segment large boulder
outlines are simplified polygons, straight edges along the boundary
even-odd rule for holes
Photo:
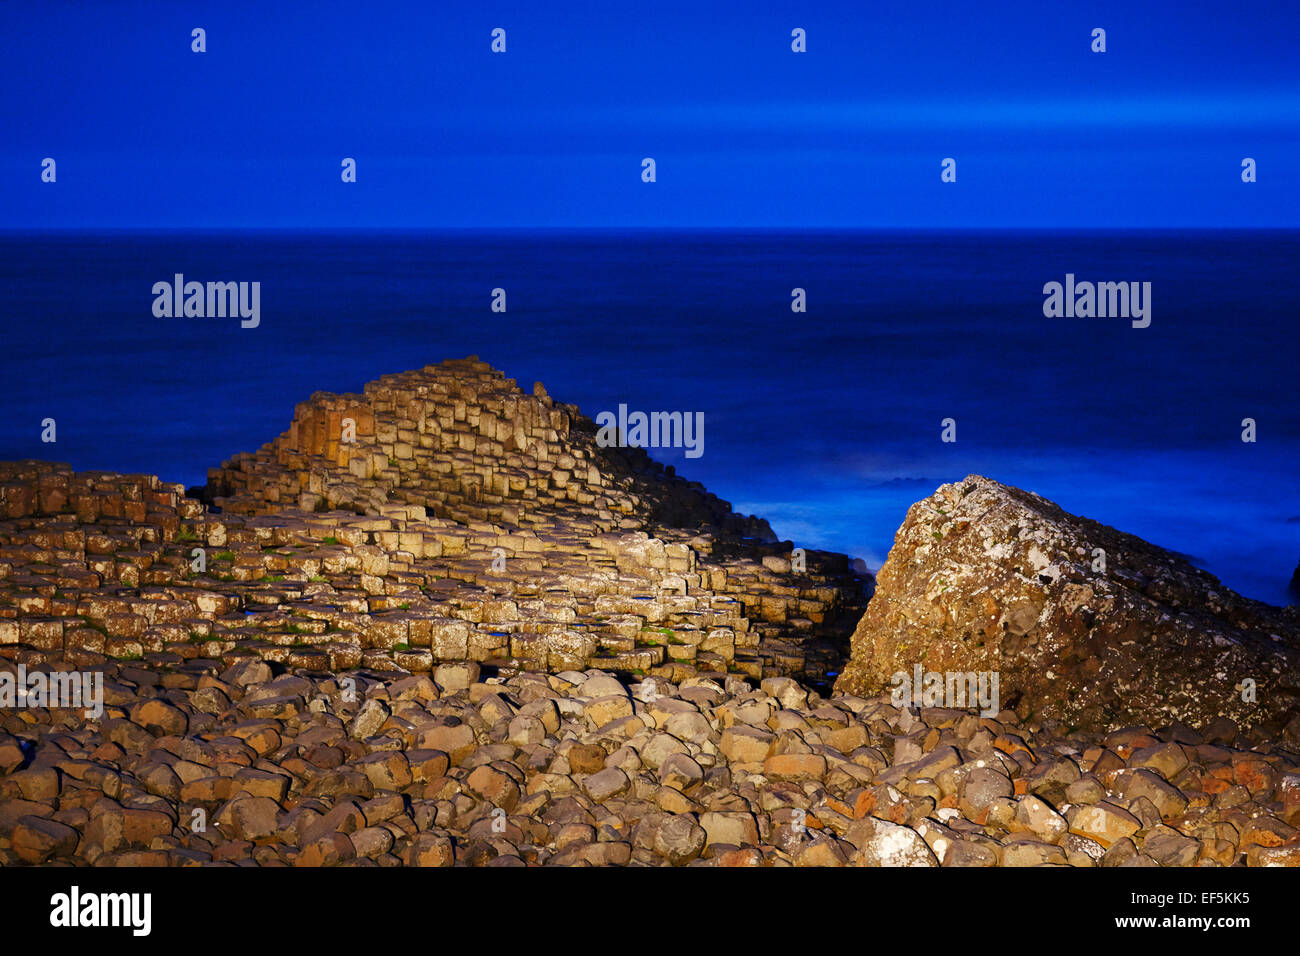
[[[1071,515],[1043,497],[972,475],[911,506],[877,579],[876,592],[852,637],[851,659],[836,684],[836,691],[868,695],[892,688],[896,672],[997,672],[1002,703],[1023,717],[1057,719],[1070,728],[1108,730],[1139,723],[1158,727],[1178,721],[1198,727],[1225,716],[1242,727],[1276,731],[1300,710],[1300,608],[1275,608],[1239,596],[1182,557],[1094,521]]]

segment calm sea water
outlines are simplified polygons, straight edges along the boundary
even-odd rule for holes
[[[385,373],[476,353],[529,388],[537,380],[590,415],[606,409],[703,411],[704,457],[663,450],[653,454],[800,544],[849,552],[878,567],[909,504],[941,484],[975,472],[1036,491],[1063,506],[1184,553],[1243,594],[1280,604],[1300,553],[1300,428],[1296,368],[1300,347],[1300,233],[748,233],[694,232],[336,233],[229,233],[0,234],[3,325],[0,458],[43,457],[92,468],[153,472],[190,485],[204,481],[207,467],[270,440],[288,425],[294,404],[317,390],[350,391]],[[154,319],[152,285],[179,272],[189,279],[261,281],[261,326],[245,331],[236,319]],[[1152,281],[1152,326],[1136,330],[1124,319],[1044,319],[1042,286],[1069,273],[1090,281]],[[57,419],[57,445],[40,443],[40,421]],[[807,314],[789,309],[794,287],[807,289]],[[506,289],[508,312],[490,312],[491,290]],[[1258,442],[1241,442],[1242,419],[1257,420]],[[957,443],[939,441],[944,418],[956,419]]]

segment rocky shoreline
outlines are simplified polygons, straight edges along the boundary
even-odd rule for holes
[[[232,457],[191,492],[152,476],[78,471],[50,462],[0,463],[0,675],[102,674],[98,709],[28,693],[0,708],[0,863],[109,865],[321,865],[1300,866],[1300,727],[1292,694],[1295,612],[1248,603],[1168,553],[1065,513],[1040,498],[972,476],[912,508],[877,584],[854,572],[846,556],[800,549],[635,449],[598,447],[592,420],[472,358],[381,378],[358,395],[317,394],[297,408],[288,431],[256,452]],[[979,709],[898,705],[888,676],[923,660],[927,668],[1002,671],[1003,705]],[[1253,708],[1230,702],[1245,677],[1257,682]]]
[[[1060,736],[1003,712],[995,720],[945,708],[899,709],[886,696],[823,698],[789,678],[768,678],[757,688],[690,677],[677,686],[654,677],[630,687],[601,670],[484,678],[473,662],[443,664],[430,676],[349,672],[355,694],[341,677],[312,676],[249,659],[224,670],[198,659],[164,669],[129,663],[107,665],[107,716],[93,725],[73,713],[31,713],[21,735],[0,734],[0,861],[138,866],[230,864],[291,865],[410,865],[1007,866],[1300,865],[1300,768],[1293,753],[1274,751],[1224,725],[1208,736],[1184,727],[1123,729],[1099,739]]]

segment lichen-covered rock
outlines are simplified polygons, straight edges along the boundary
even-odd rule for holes
[[[1300,615],[1295,608],[1275,608],[1237,595],[1178,555],[1091,520],[1074,516],[1040,496],[973,475],[911,506],[877,582],[876,593],[853,635],[851,659],[836,684],[836,691],[863,694],[888,689],[896,672],[911,674],[918,663],[927,672],[998,672],[1002,707],[1013,707],[1020,716],[1056,719],[1071,727],[1104,730],[1136,723],[1205,725],[1225,716],[1244,728],[1281,729],[1300,708]]]

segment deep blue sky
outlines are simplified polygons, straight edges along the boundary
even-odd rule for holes
[[[168,3],[5,3],[0,12],[0,227],[779,226],[1295,226],[1300,212],[1300,5],[1293,0],[1233,4],[1161,0],[1107,2],[805,3],[596,2]],[[1259,183],[1242,185],[1239,162],[1248,155],[1259,162]],[[649,155],[658,161],[658,183],[640,182],[640,160]],[[40,161],[48,155],[58,162],[58,183],[40,183]],[[958,158],[957,184],[939,182],[940,159]],[[358,183],[339,182],[343,156],[359,161]],[[491,29],[508,30],[508,53],[489,52]],[[208,53],[190,53],[190,29],[207,30]],[[1090,31],[1107,29],[1108,53],[1090,53]],[[789,51],[793,27],[807,29],[808,53]]]

